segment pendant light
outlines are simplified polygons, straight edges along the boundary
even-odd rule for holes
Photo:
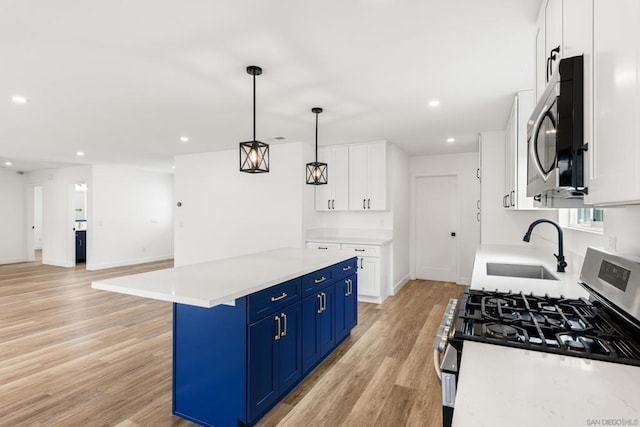
[[[242,142],[239,144],[240,152],[240,171],[250,173],[262,173],[269,172],[269,145],[265,143],[256,140],[256,76],[262,74],[262,69],[257,66],[248,66],[246,70],[248,74],[253,76],[253,141]]]
[[[319,107],[314,107],[311,111],[316,114],[315,143],[315,162],[307,163],[306,168],[306,183],[312,185],[322,185],[327,184],[328,173],[327,168],[328,164],[324,163],[318,162],[318,114],[322,113],[323,109]]]

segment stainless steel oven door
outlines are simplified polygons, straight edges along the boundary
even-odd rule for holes
[[[527,128],[528,165],[527,172],[527,196],[532,197],[558,186],[557,131],[558,119],[556,82],[552,86],[548,87],[533,113],[532,118],[529,122]]]

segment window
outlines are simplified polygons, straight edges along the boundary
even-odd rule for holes
[[[579,208],[575,209],[570,209],[569,216],[568,227],[573,228],[602,233],[603,232],[604,214],[603,209],[595,208]]]

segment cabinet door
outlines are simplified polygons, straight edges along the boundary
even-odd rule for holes
[[[379,258],[363,257],[358,259],[359,295],[374,296],[380,296],[379,289],[379,274],[380,262]]]
[[[560,52],[556,54],[556,58],[552,63],[551,72],[549,76],[557,72],[559,60],[562,58],[562,44],[563,6],[563,0],[546,0],[545,13],[545,58],[550,57],[552,49],[560,48]]]
[[[328,163],[328,176],[326,185],[315,185],[315,209],[318,211],[327,211],[332,209],[333,192],[332,190],[333,182],[332,178],[331,149],[330,147],[320,147],[318,150],[318,161]]]
[[[319,315],[319,331],[318,335],[320,348],[320,353],[321,357],[325,355],[335,347],[335,321],[334,317],[335,307],[334,292],[335,288],[333,285],[325,288],[320,292],[323,299],[323,309]]]
[[[321,354],[320,349],[318,336],[319,326],[319,312],[322,305],[322,295],[318,292],[302,299],[302,335],[301,339],[302,347],[302,364],[303,372],[307,372],[319,359]]]
[[[535,66],[536,76],[535,82],[536,100],[539,100],[546,87],[546,57],[547,59],[544,35],[544,14],[541,12],[538,22],[535,38]]]
[[[351,275],[335,284],[335,339],[337,343],[347,336],[352,328],[356,326],[357,322],[357,275]]]
[[[344,146],[342,147],[333,147],[332,150],[331,162],[328,166],[329,170],[328,183],[332,186],[333,194],[332,210],[349,210],[349,146]]]
[[[358,311],[357,307],[358,283],[358,279],[357,275],[353,275],[349,277],[350,281],[350,288],[349,293],[346,298],[345,305],[345,309],[346,325],[348,332],[357,325],[357,315]]]
[[[282,331],[281,338],[277,341],[278,371],[278,394],[281,394],[288,389],[302,376],[301,355],[301,307],[299,302],[288,307],[280,313]]]
[[[367,145],[357,145],[349,147],[349,210],[366,210],[367,194]]]
[[[278,333],[276,316],[269,316],[250,325],[248,329],[248,370],[249,418],[254,419],[274,402],[278,397],[278,383],[276,346],[277,342],[275,338]]]
[[[640,4],[637,0],[623,0],[615,1],[595,0],[593,13],[594,25],[593,77],[594,81],[593,103],[594,109],[593,127],[594,135],[593,143],[589,147],[589,153],[593,156],[591,178],[589,182],[589,194],[587,198],[588,203],[615,204],[640,200],[640,145],[638,131],[638,122],[640,118],[638,75],[639,71],[640,37],[638,24]]]
[[[387,202],[386,198],[387,188],[386,160],[387,156],[386,150],[386,143],[378,143],[368,145],[367,160],[367,210],[387,210]]]

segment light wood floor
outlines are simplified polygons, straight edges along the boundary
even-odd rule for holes
[[[170,261],[96,271],[85,271],[84,265],[71,269],[41,265],[37,262],[0,266],[0,426],[191,426],[192,424],[171,415],[171,303],[94,290],[89,287],[92,280],[170,267]],[[260,421],[260,426],[436,426],[441,425],[440,386],[433,371],[431,344],[448,298],[457,296],[462,289],[455,284],[413,280],[382,305],[359,303],[359,324],[348,339],[280,403]]]

